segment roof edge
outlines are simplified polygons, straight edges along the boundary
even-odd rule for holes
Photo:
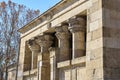
[[[68,0],[62,0],[57,3],[55,5],[44,12],[32,20],[19,29],[18,28],[18,32],[22,33],[24,31],[21,31],[36,21],[41,18],[45,15],[49,13],[58,6],[65,2],[66,1]]]

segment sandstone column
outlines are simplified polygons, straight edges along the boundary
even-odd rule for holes
[[[69,49],[69,37],[68,26],[69,25],[65,24],[61,26],[58,26],[55,28],[56,32],[56,34],[55,34],[58,39],[59,43],[58,41],[59,49],[59,61],[62,61],[69,60],[70,56]]]
[[[50,54],[48,49],[49,49],[52,44],[52,37],[49,35],[41,35],[43,36],[39,36],[36,38],[36,42],[40,45],[41,49],[41,53],[40,53],[38,61],[39,62],[38,71],[39,69],[38,74],[39,72],[38,78],[39,76],[38,80],[50,80]]]
[[[73,59],[79,57],[86,55],[85,54],[85,28],[86,30],[85,25],[85,19],[81,17],[74,17],[70,19],[69,22],[69,29],[72,34],[72,50],[73,48],[72,53],[72,57]]]
[[[32,62],[31,69],[33,69],[37,68],[37,64],[38,54],[40,50],[40,49],[39,45],[34,41],[36,40],[32,40],[32,39],[28,41],[28,45],[30,49],[32,52]]]

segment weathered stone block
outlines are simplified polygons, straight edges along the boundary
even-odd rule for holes
[[[86,49],[87,51],[92,50],[103,47],[103,40],[104,39],[100,38],[89,42],[87,42],[87,48]]]
[[[100,59],[99,59],[88,61],[86,65],[88,69],[94,69],[103,67],[103,62],[102,58]]]
[[[70,60],[68,60],[66,61],[57,63],[57,68],[67,67],[70,66]]]
[[[76,58],[71,61],[71,64],[74,65],[78,64],[79,65],[86,62],[86,57],[84,56],[85,57]]]
[[[102,37],[103,35],[103,29],[101,28],[99,28],[95,30],[92,32],[92,40],[94,40]]]

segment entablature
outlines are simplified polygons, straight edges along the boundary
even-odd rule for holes
[[[52,27],[53,29],[55,26],[65,21],[71,17],[68,16],[73,16],[81,12],[81,16],[83,14],[85,14],[85,12],[82,12],[86,9],[87,9],[88,6],[85,5],[91,4],[90,1],[91,0],[68,0],[70,1],[66,0],[63,0],[61,1],[51,8],[36,18],[26,25],[22,27],[22,28],[18,30],[21,34],[22,32],[21,37],[27,36],[26,35],[36,31],[41,32],[41,33],[49,30],[53,31],[51,30],[54,30],[50,28]],[[83,8],[85,9],[82,9],[74,14],[69,14],[72,13],[75,11],[72,12],[70,11],[79,6],[80,6],[81,4],[81,9],[84,5],[87,6]],[[63,16],[65,16],[66,16],[68,14],[67,18]],[[86,4],[83,5],[83,3],[85,3],[86,1]],[[62,19],[61,19],[62,17],[64,18]]]

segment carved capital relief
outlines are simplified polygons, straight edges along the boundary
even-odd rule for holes
[[[42,36],[37,36],[36,39],[35,39],[38,44],[39,44],[41,48],[41,52],[48,51],[48,50],[51,46],[53,42],[53,40],[52,42],[53,37],[49,35],[40,35]]]
[[[83,17],[79,17],[75,16],[76,17],[70,18],[68,22],[69,22],[69,30],[74,33],[74,32],[85,31],[85,23],[86,25],[85,21],[86,22],[84,18]]]
[[[68,25],[60,25],[62,26],[58,26],[54,29],[56,30],[56,34],[55,34],[58,39],[63,40],[70,38],[69,37]]]
[[[31,39],[27,41],[28,46],[32,52],[35,51],[39,51],[40,49],[39,45],[38,45],[34,39]]]

